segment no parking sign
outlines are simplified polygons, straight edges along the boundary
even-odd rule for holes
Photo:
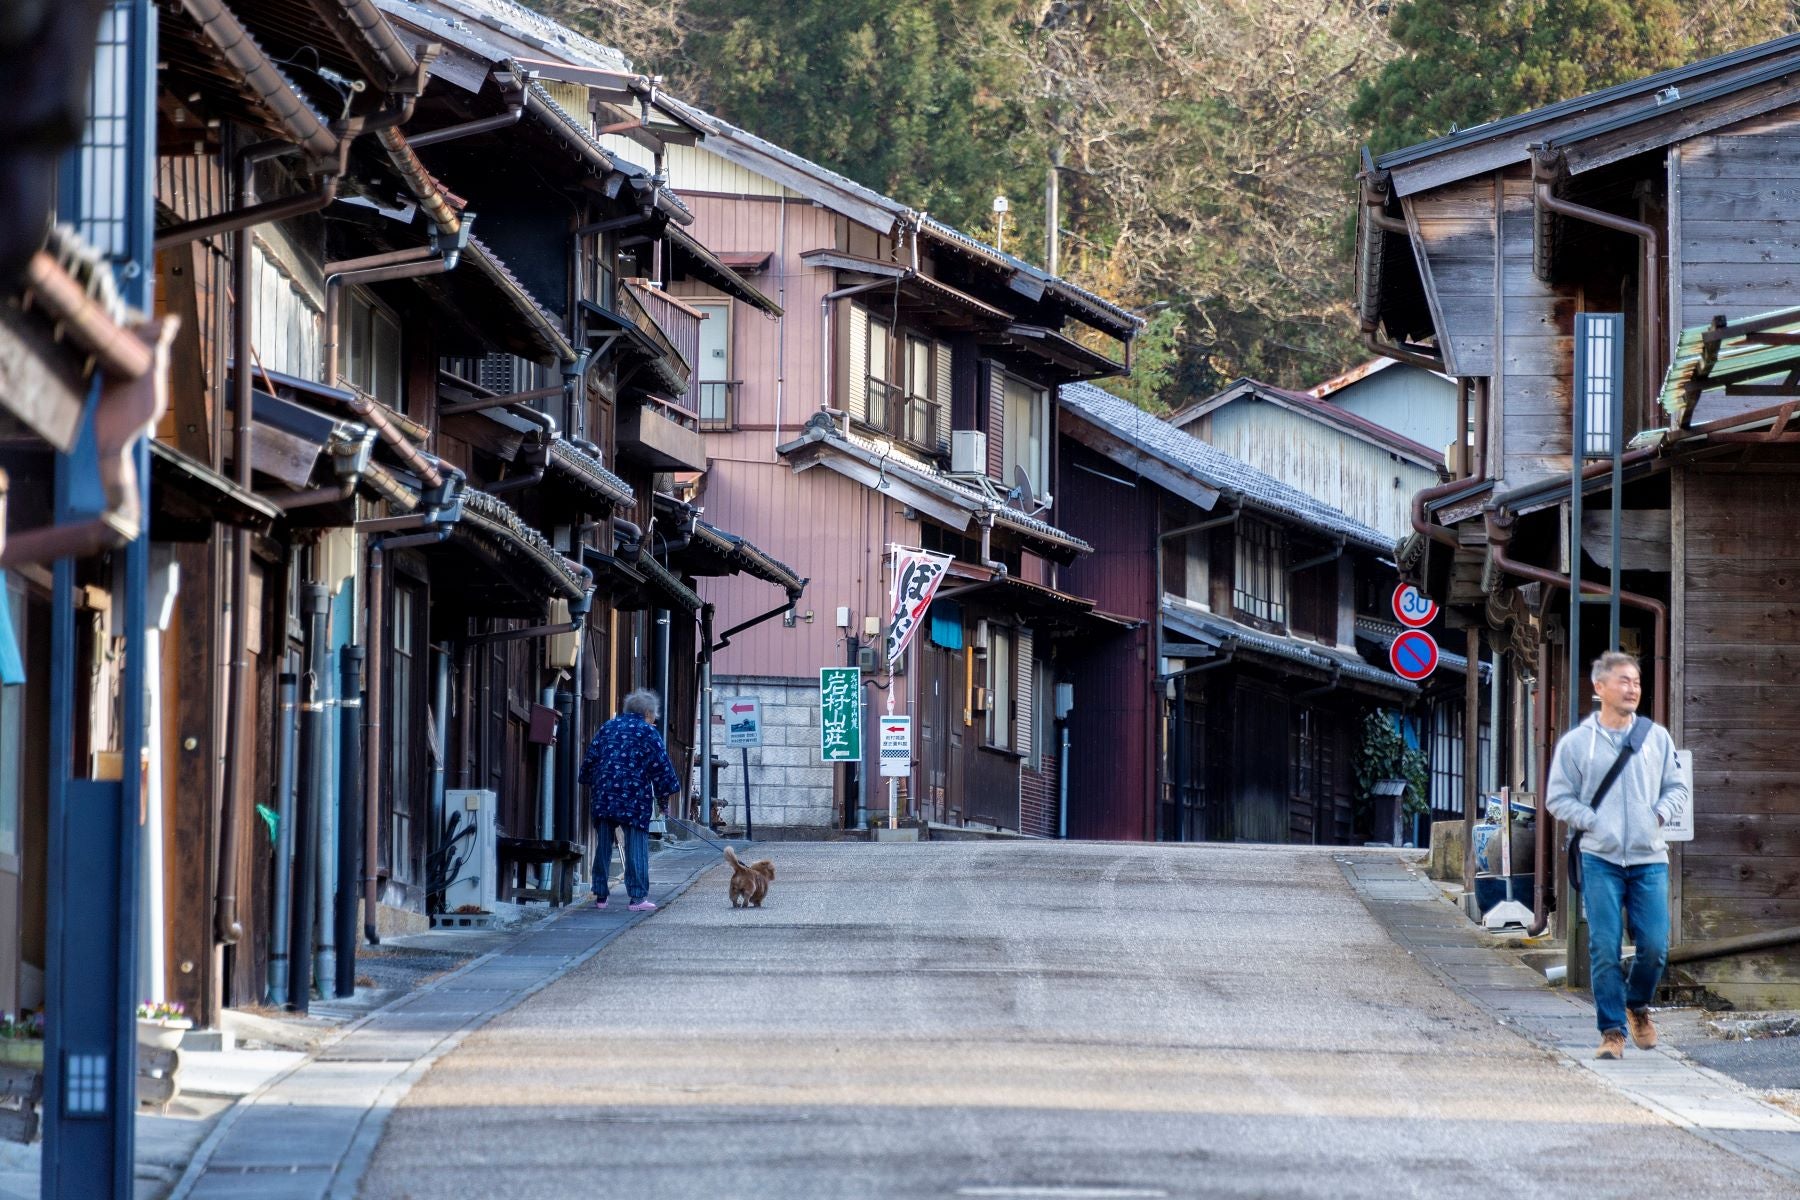
[[[1418,682],[1430,676],[1439,664],[1439,648],[1431,635],[1419,629],[1404,630],[1390,646],[1390,663],[1395,673],[1410,681]]]

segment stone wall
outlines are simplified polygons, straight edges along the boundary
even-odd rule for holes
[[[819,761],[819,692],[817,680],[718,675],[714,680],[715,709],[722,713],[724,703],[735,697],[749,697],[761,703],[764,745],[748,749],[753,816],[756,827],[829,829],[842,824],[834,794],[836,766]],[[719,800],[724,802],[727,822],[736,828],[744,825],[744,750],[724,747],[724,724],[714,723],[715,755],[725,762],[719,774]]]

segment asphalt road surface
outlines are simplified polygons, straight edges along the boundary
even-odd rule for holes
[[[1792,1185],[1674,1127],[1493,1022],[1398,950],[1350,891],[1329,852],[1294,848],[991,843],[767,845],[779,873],[763,910],[728,908],[723,868],[562,980],[468,1039],[424,1076],[394,1113],[361,1192],[367,1200],[944,1197],[1606,1197],[1791,1196]]]

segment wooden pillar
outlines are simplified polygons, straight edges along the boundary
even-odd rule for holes
[[[1471,624],[1466,631],[1466,649],[1464,739],[1464,845],[1463,886],[1465,895],[1473,896],[1475,873],[1474,827],[1480,794],[1478,774],[1479,764],[1480,688],[1479,662],[1481,639],[1479,626]]]

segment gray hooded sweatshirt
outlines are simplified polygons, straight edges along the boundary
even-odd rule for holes
[[[1597,809],[1591,807],[1591,798],[1623,746],[1624,733],[1601,728],[1597,715],[1592,715],[1558,741],[1550,771],[1545,805],[1555,818],[1583,832],[1582,851],[1614,864],[1626,867],[1668,862],[1667,846],[1661,834],[1662,825],[1684,811],[1691,798],[1678,769],[1672,737],[1662,727],[1652,724],[1641,747],[1628,762]]]

